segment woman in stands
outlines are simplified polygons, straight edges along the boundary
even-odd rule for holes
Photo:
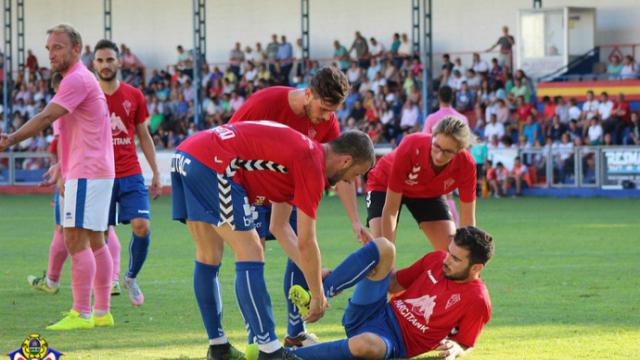
[[[476,167],[473,158],[467,149],[475,140],[469,127],[461,119],[451,116],[443,119],[434,128],[432,134],[417,133],[406,136],[395,150],[383,157],[369,173],[367,201],[368,222],[374,237],[383,236],[395,242],[398,219],[401,205],[405,204],[422,230],[429,239],[435,250],[446,250],[456,227],[453,221],[444,195],[458,188],[460,195],[460,226],[475,225]]]

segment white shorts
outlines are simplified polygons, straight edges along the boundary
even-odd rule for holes
[[[108,226],[108,217],[114,179],[73,179],[65,181],[64,187],[65,189],[64,196],[63,227],[68,228],[81,228],[96,231],[106,231]]]

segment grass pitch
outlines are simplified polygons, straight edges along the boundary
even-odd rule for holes
[[[496,242],[496,256],[483,272],[493,303],[493,318],[480,337],[475,350],[467,359],[640,359],[640,201],[611,199],[520,199],[478,200],[478,225],[493,235]],[[27,274],[39,274],[46,266],[52,226],[52,213],[49,196],[0,196],[0,354],[17,349],[28,335],[35,332],[42,334],[53,348],[64,353],[66,359],[204,359],[208,347],[192,288],[194,246],[184,226],[170,220],[170,197],[164,197],[152,203],[152,242],[148,259],[139,277],[141,287],[145,294],[145,306],[136,309],[130,306],[125,294],[112,298],[112,309],[116,322],[115,328],[67,332],[47,332],[44,327],[60,318],[60,312],[69,309],[71,302],[69,263],[64,267],[61,292],[53,297],[27,288]],[[328,198],[322,202],[318,215],[318,237],[325,266],[334,267],[349,253],[358,247],[338,198]],[[232,342],[243,349],[246,337],[243,324],[234,299],[233,255],[227,250],[220,275],[225,308],[223,324]],[[266,277],[274,308],[278,335],[284,337],[286,313],[282,284],[285,256],[276,242],[269,242],[266,256]],[[409,265],[431,247],[406,211],[401,221],[398,239],[398,266]],[[332,300],[330,309],[321,321],[307,328],[325,340],[343,337],[340,321],[349,292]],[[130,234],[129,227],[121,226],[117,230],[123,246],[122,267],[123,273],[128,260],[127,248]],[[432,353],[421,358],[434,358]]]

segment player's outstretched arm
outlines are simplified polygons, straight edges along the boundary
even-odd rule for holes
[[[466,202],[460,201],[460,227],[469,226],[476,226],[476,217],[475,215],[476,201],[474,200],[470,202]]]
[[[292,210],[292,206],[286,203],[272,203],[270,223],[269,231],[273,234],[289,258],[296,264],[300,264],[300,253],[298,247],[298,238],[289,222]]]
[[[382,236],[385,237],[395,244],[396,238],[395,238],[397,223],[397,219],[401,203],[402,198],[402,194],[395,192],[388,188],[386,194],[385,202],[382,213],[381,218],[382,232]]]
[[[138,137],[141,149],[153,173],[151,184],[149,190],[154,200],[155,199],[160,196],[161,188],[160,174],[157,165],[155,147],[153,143],[153,140],[148,130],[147,123],[146,121],[136,125],[136,133]]]
[[[9,147],[34,136],[43,130],[60,117],[68,113],[68,111],[63,107],[54,103],[49,103],[44,110],[36,115],[17,130],[10,134],[1,134],[0,139],[0,151],[3,151]]]
[[[466,348],[461,345],[455,341],[450,339],[443,339],[440,343],[434,350],[439,352],[437,356],[442,359],[450,360],[454,360],[455,358],[460,357],[469,353],[474,348]]]
[[[368,230],[361,222],[358,210],[355,183],[352,183],[341,181],[336,184],[336,190],[342,202],[357,240],[361,243],[364,244],[373,239],[372,235]]]
[[[300,255],[300,259],[298,265],[301,269],[304,275],[312,295],[310,305],[310,310],[308,315],[304,320],[308,322],[314,322],[318,320],[323,316],[328,304],[324,292],[322,282],[321,256],[317,241],[316,232],[316,221],[302,211],[298,211],[297,221],[298,239],[298,248]]]

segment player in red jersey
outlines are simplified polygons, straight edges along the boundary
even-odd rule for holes
[[[308,88],[299,89],[283,86],[269,87],[254,94],[247,101],[231,118],[230,123],[252,120],[269,120],[284,124],[320,143],[328,143],[340,135],[340,125],[334,112],[345,99],[350,88],[346,76],[336,67],[328,66],[320,69],[312,78]],[[342,201],[354,233],[360,242],[364,243],[373,238],[360,220],[357,206],[355,184],[339,181],[336,185],[336,190]],[[303,346],[317,341],[314,335],[306,332],[304,322],[297,310],[287,298],[288,312],[288,326],[285,340],[286,346]],[[271,207],[267,202],[256,206],[258,213],[256,227],[262,241],[274,239],[282,234],[285,224],[270,223]],[[286,297],[291,286],[295,284],[306,286],[302,273],[292,260],[288,260],[284,276],[284,292]],[[289,221],[295,232],[296,214],[295,208]]]
[[[374,169],[369,173],[367,201],[368,221],[374,236],[384,236],[395,243],[397,223],[401,205],[405,204],[431,243],[435,250],[446,250],[451,237],[455,232],[455,227],[444,196],[457,188],[460,192],[461,226],[475,226],[476,169],[474,159],[466,148],[473,142],[474,138],[468,126],[460,119],[449,116],[438,123],[433,130],[433,135],[418,133],[407,136],[396,149],[378,161]]]
[[[306,360],[327,359],[375,359],[410,358],[432,350],[438,351],[438,358],[453,359],[470,351],[491,316],[491,303],[488,291],[480,276],[481,271],[494,254],[494,244],[491,236],[475,227],[467,226],[457,230],[447,251],[436,251],[427,254],[410,266],[401,270],[393,270],[395,246],[384,238],[378,238],[352,254],[324,279],[324,288],[328,289],[342,279],[350,279],[350,286],[357,284],[343,316],[343,324],[348,338],[292,350],[294,354]],[[403,292],[387,301],[387,292],[396,293]],[[298,297],[305,294],[302,289]],[[363,264],[357,267],[354,263]]]
[[[172,161],[173,219],[185,222],[196,245],[196,261],[194,275],[194,290],[209,339],[208,359],[236,358],[237,351],[229,344],[221,325],[222,308],[218,275],[225,241],[233,251],[236,259],[236,296],[243,316],[260,349],[260,359],[276,359],[287,358],[276,336],[269,295],[264,280],[264,250],[255,227],[253,205],[268,200],[272,205],[272,224],[284,224],[282,234],[277,234],[278,241],[289,257],[300,267],[313,294],[307,320],[313,322],[322,316],[327,305],[322,286],[320,254],[316,237],[316,210],[327,183],[333,185],[342,180],[350,181],[367,171],[375,160],[372,141],[364,133],[357,131],[346,132],[328,144],[321,144],[280,123],[268,121],[247,121],[222,126],[193,135],[180,144]],[[297,219],[298,236],[288,222],[293,206],[300,210]],[[285,147],[281,139],[288,139]]]
[[[131,224],[132,234],[129,246],[130,256],[128,270],[124,278],[124,286],[128,291],[130,301],[133,306],[141,306],[145,300],[136,278],[147,257],[150,240],[150,214],[149,197],[136,151],[135,136],[138,137],[140,147],[153,173],[149,190],[154,198],[159,197],[161,189],[160,177],[156,161],[155,147],[147,126],[148,112],[144,96],[140,90],[118,80],[117,75],[120,64],[118,60],[118,46],[109,40],[100,40],[96,45],[94,51],[94,68],[98,76],[100,86],[105,95],[110,113],[116,175],[109,213],[109,225],[114,226],[118,223]],[[119,244],[115,244],[117,237],[113,242],[109,242],[110,249],[119,254]],[[114,278],[114,287],[118,287],[118,278]]]

